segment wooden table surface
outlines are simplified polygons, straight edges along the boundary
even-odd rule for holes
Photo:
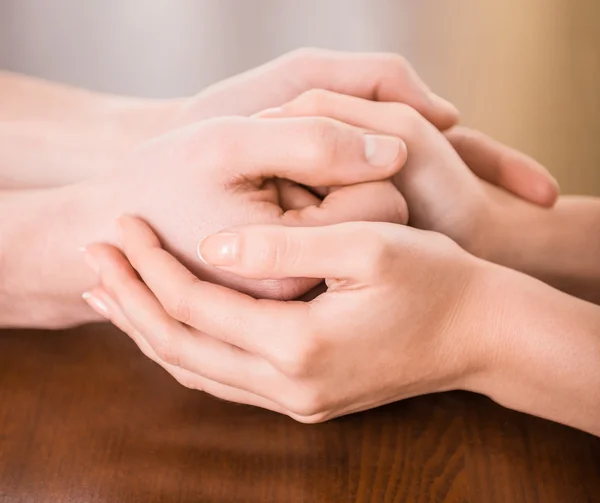
[[[465,393],[450,393],[418,398],[317,425],[302,425],[275,413],[228,403],[182,388],[162,370],[142,356],[127,337],[109,326],[96,325],[65,332],[0,331],[0,503],[132,502],[308,502],[444,502],[569,503],[600,502],[600,439],[562,426],[503,409],[485,398]]]

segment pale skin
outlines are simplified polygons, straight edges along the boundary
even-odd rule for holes
[[[405,140],[410,154],[405,168],[393,179],[407,201],[410,214],[410,224],[421,229],[438,231],[450,237],[467,250],[480,257],[534,276],[578,297],[600,303],[600,269],[598,265],[600,254],[600,200],[592,197],[562,196],[552,208],[544,208],[518,198],[475,176],[466,168],[465,163],[457,154],[475,138],[477,133],[465,134],[451,146],[440,133],[412,109],[400,104],[378,103],[324,91],[317,91],[303,95],[278,109],[265,112],[262,117],[325,116],[369,129],[399,136]],[[513,157],[513,165],[517,166],[524,162],[517,152],[507,152],[505,156]],[[468,161],[471,154],[463,152],[463,157]],[[512,173],[500,172],[502,176],[512,176]],[[531,170],[528,176],[535,176]]]
[[[91,241],[116,242],[112,221],[123,212],[143,216],[159,233],[168,249],[200,276],[263,297],[292,298],[316,283],[308,280],[252,281],[206,267],[195,258],[195,243],[204,236],[230,226],[248,224],[324,225],[350,220],[367,220],[405,223],[407,215],[405,200],[387,180],[402,167],[407,152],[402,138],[392,134],[375,135],[371,129],[324,117],[284,117],[273,119],[219,116],[229,114],[247,115],[281,105],[312,88],[322,88],[367,99],[402,102],[420,113],[413,118],[420,123],[421,115],[441,130],[452,126],[458,118],[456,108],[429,91],[409,65],[399,56],[380,54],[348,54],[304,49],[210,88],[191,99],[152,101],[101,95],[8,74],[0,77],[0,134],[6,134],[0,150],[0,212],[12,218],[0,221],[0,326],[60,328],[100,319],[81,302],[80,293],[94,285],[94,278],[79,260],[77,248]],[[557,196],[556,183],[537,163],[477,133],[456,128],[446,134],[474,173],[544,207],[553,205]],[[314,187],[328,196],[323,200],[289,180]],[[338,190],[322,190],[323,186],[344,186]],[[274,176],[288,180],[272,182]]]
[[[505,406],[600,435],[600,307],[594,304],[600,290],[600,203],[599,199],[562,197],[554,208],[539,208],[474,177],[441,133],[409,108],[321,92],[305,95],[279,109],[260,114],[266,120],[279,120],[283,117],[320,115],[404,139],[409,153],[406,165],[393,179],[408,203],[410,221],[420,230],[386,223],[353,222],[322,227],[240,226],[209,236],[198,244],[199,259],[214,268],[251,279],[310,278],[326,280],[327,291],[308,302],[258,299],[199,279],[168,253],[147,224],[130,216],[119,220],[122,250],[102,244],[90,245],[84,255],[99,279],[98,286],[84,295],[90,306],[129,334],[143,352],[185,385],[230,400],[271,409],[303,422],[317,422],[412,396],[460,388],[484,394]],[[514,269],[525,271],[574,295],[568,294]]]
[[[455,108],[429,92],[403,60],[388,56],[317,54],[304,51],[207,90],[195,99],[157,102],[102,96],[6,75],[0,82],[23,99],[7,100],[2,125],[6,139],[0,156],[3,214],[11,215],[0,228],[1,326],[62,327],[108,317],[135,339],[143,351],[185,384],[227,399],[269,408],[306,422],[316,422],[415,395],[456,388],[485,393],[502,404],[598,434],[598,308],[490,261],[496,261],[538,276],[587,299],[597,291],[597,241],[577,242],[578,235],[590,236],[598,226],[597,201],[562,199],[553,209],[557,188],[539,164],[474,132],[458,128],[439,134],[457,121]],[[124,255],[109,245],[92,245],[85,253],[91,271],[84,268],[75,251],[81,244],[98,240],[116,243],[113,220],[124,212],[136,213],[154,226],[163,242],[141,220],[122,220]],[[330,290],[308,303],[281,300],[293,297],[325,278]],[[412,224],[452,236],[406,228],[407,204]],[[279,106],[256,117],[209,119],[234,113],[245,116]],[[537,205],[527,203],[481,180],[504,187]],[[78,295],[83,290],[96,313],[86,310]],[[324,202],[298,184],[310,186],[326,196]],[[348,220],[385,220],[391,223],[338,223]],[[537,255],[547,250],[558,256],[543,261]],[[313,88],[330,89],[331,93],[304,92]],[[233,225],[233,234],[217,233]]]
[[[120,220],[123,254],[116,248],[101,244],[88,247],[87,259],[99,277],[99,286],[84,296],[92,308],[128,333],[145,354],[167,370],[184,386],[204,391],[224,399],[266,408],[310,424],[421,394],[459,389],[485,394],[502,405],[600,435],[600,307],[560,292],[533,278],[475,257],[441,234],[390,224],[361,222],[311,228],[264,226],[237,228],[206,238],[199,247],[205,262],[247,278],[325,277],[328,290],[309,302],[261,300],[198,279],[163,249],[148,225],[129,216]]]

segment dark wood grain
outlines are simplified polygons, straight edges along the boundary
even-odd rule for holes
[[[485,398],[465,393],[451,393],[422,397],[318,425],[302,425],[274,413],[228,403],[183,388],[158,367],[143,357],[125,335],[108,326],[98,325],[65,332],[0,331],[0,499],[1,503],[78,502],[386,502],[491,502],[587,503],[600,501],[600,439],[561,426],[502,409]]]

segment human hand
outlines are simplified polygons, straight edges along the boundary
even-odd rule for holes
[[[494,227],[501,216],[494,208],[504,199],[517,199],[510,194],[478,178],[467,166],[447,139],[415,110],[407,105],[395,103],[379,103],[324,91],[311,91],[278,109],[263,112],[259,117],[272,118],[310,116],[325,116],[370,130],[400,136],[406,141],[409,155],[406,167],[393,179],[406,199],[409,208],[411,225],[426,230],[432,230],[446,234],[466,249],[484,258],[492,253],[494,246]],[[479,165],[478,174],[487,174],[488,179],[516,188],[526,180],[532,182],[539,181],[539,167],[512,150],[509,155],[496,143],[480,134],[463,128],[446,134],[462,154],[471,159],[473,165]],[[487,172],[478,162],[490,152],[496,161]],[[542,186],[529,186],[543,199],[549,195]],[[518,165],[531,167],[526,170],[516,171]]]
[[[443,133],[469,169],[480,178],[517,196],[523,200],[544,207],[552,207],[557,202],[559,195],[559,185],[546,168],[532,158],[491,138],[480,132],[472,129],[460,126],[456,126]]]
[[[367,134],[361,129],[329,119],[311,118],[273,120],[245,118],[220,118],[193,125],[156,140],[135,154],[131,167],[88,183],[89,198],[98,201],[101,207],[97,212],[105,222],[119,214],[130,213],[143,217],[158,230],[167,248],[204,279],[224,284],[261,297],[295,298],[316,284],[313,280],[250,281],[203,265],[196,255],[197,242],[203,237],[228,227],[255,223],[309,226],[356,220],[407,222],[405,201],[389,180],[402,166],[406,157],[405,144],[396,137]],[[340,187],[322,200],[297,184]]]
[[[458,115],[456,108],[430,91],[405,59],[395,54],[346,53],[313,49],[302,49],[283,56],[267,64],[238,76],[216,84],[190,98],[167,100],[149,100],[100,94],[17,75],[0,73],[0,96],[5,98],[0,105],[0,136],[5,140],[0,151],[0,188],[33,188],[63,186],[104,174],[122,164],[120,160],[149,139],[185,125],[224,115],[251,115],[266,108],[279,106],[310,89],[327,89],[341,93],[381,101],[403,102],[413,107],[440,129],[446,129],[457,123]],[[541,205],[552,205],[557,197],[556,184],[545,170],[536,170],[532,160],[516,158],[507,147],[499,144],[491,145],[485,138],[470,133],[465,138],[465,130],[455,130],[448,138],[457,142],[459,152],[475,172],[494,171],[494,180],[524,198]],[[36,145],[33,153],[28,145]]]
[[[440,129],[448,129],[457,123],[459,114],[455,106],[431,91],[406,59],[399,55],[391,53],[356,53],[307,48],[293,51],[263,65],[213,85],[191,98],[178,101],[172,115],[175,127],[211,118],[230,115],[249,116],[266,109],[281,106],[307,91],[314,89],[323,89],[370,100],[406,103],[414,108]]]
[[[301,49],[285,55],[255,69],[213,85],[192,98],[179,101],[174,108],[172,126],[224,115],[251,115],[270,108],[280,107],[309,90],[327,90],[346,95],[375,101],[403,103],[411,106],[440,130],[451,128],[458,120],[458,112],[453,105],[431,92],[412,67],[402,56],[390,53],[351,53],[314,49]],[[447,138],[472,171],[480,177],[515,194],[524,199],[542,206],[553,206],[558,196],[558,185],[546,169],[532,159],[476,131],[462,127],[455,127],[446,133]]]
[[[254,405],[281,412],[303,422],[316,422],[421,394],[460,388],[469,389],[486,366],[494,335],[494,303],[484,304],[480,296],[485,290],[487,267],[495,267],[471,256],[443,235],[382,223],[350,223],[314,228],[289,228],[277,226],[254,226],[238,228],[207,237],[200,246],[204,260],[216,267],[252,279],[299,277],[327,278],[328,291],[309,303],[258,300],[226,288],[201,281],[164,250],[146,223],[127,217],[120,219],[124,256],[115,248],[104,245],[89,245],[87,253],[97,265],[100,285],[85,296],[91,306],[129,334],[144,353],[167,370],[183,385],[232,401]]]

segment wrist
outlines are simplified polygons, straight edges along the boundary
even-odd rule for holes
[[[83,184],[54,189],[11,193],[0,200],[0,213],[12,215],[2,223],[2,235],[0,271],[0,326],[10,327],[61,328],[98,320],[81,299],[81,294],[95,285],[96,278],[84,263],[78,248],[92,241],[114,241],[112,220],[102,212],[104,202],[98,193]]]
[[[493,266],[488,268],[478,302],[485,306],[478,325],[479,337],[483,344],[478,370],[470,375],[465,389],[486,395],[502,406],[562,423],[600,435],[600,311],[598,307],[560,292],[535,279],[502,267]]]

